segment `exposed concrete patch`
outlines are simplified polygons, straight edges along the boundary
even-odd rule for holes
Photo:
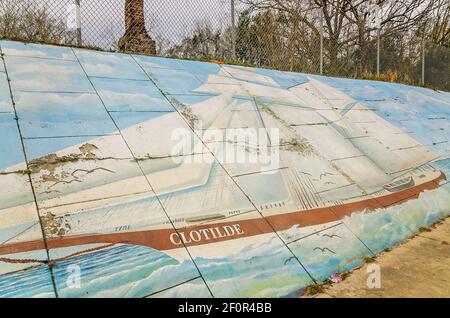
[[[325,283],[321,285],[310,287],[310,295],[321,298],[334,297],[357,297],[362,298],[389,297],[450,297],[450,218],[438,222],[428,229],[421,229],[420,233],[408,241],[391,250],[386,251],[376,258],[368,261],[362,266],[349,273],[344,273],[344,282],[337,284]],[[371,289],[367,287],[367,280],[370,274],[367,268],[372,264],[379,264],[381,272],[381,289]]]
[[[98,157],[92,152],[99,149],[95,146],[95,145],[87,143],[79,147],[79,149],[83,155],[87,158],[94,158]]]
[[[61,168],[67,164],[76,162],[82,160],[97,160],[116,159],[114,158],[98,158],[94,151],[99,149],[95,145],[87,143],[78,148],[82,154],[72,154],[63,156],[59,156],[55,154],[50,154],[33,160],[29,162],[27,173],[33,174],[42,172],[41,179],[42,182],[54,182],[53,186],[61,182],[65,183],[80,182],[79,177],[76,175],[81,172],[88,174],[92,173],[97,170],[104,170],[112,173],[114,172],[104,168],[98,168],[90,170],[80,169],[75,170],[69,173],[62,170],[58,174],[57,169]],[[44,170],[48,173],[42,173]]]
[[[43,228],[46,238],[52,238],[61,237],[67,234],[70,230],[71,228],[69,224],[65,221],[64,217],[57,217],[53,214],[51,213],[47,213],[46,215],[41,218],[42,222]]]
[[[281,147],[286,150],[289,151],[307,154],[308,153],[312,152],[312,147],[306,140],[298,138],[292,138],[288,140],[285,140],[281,139],[280,142]]]
[[[291,125],[281,118],[268,106],[265,105],[261,107],[261,110],[269,115],[282,124],[289,131],[293,132],[293,136],[289,139],[280,139],[280,148],[284,149],[284,150],[306,154],[312,153],[314,150],[310,143],[305,139],[298,136],[297,135],[291,126]]]
[[[170,98],[170,102],[178,109],[180,113],[188,122],[191,128],[195,128],[195,123],[200,121],[199,117],[193,113],[192,109],[185,105],[185,104],[174,98]]]
[[[15,171],[10,171],[6,172],[2,171],[0,172],[0,176],[3,175],[18,174],[25,175],[30,174],[33,172],[30,170],[13,170]]]

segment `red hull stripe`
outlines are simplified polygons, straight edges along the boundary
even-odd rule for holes
[[[369,211],[398,204],[418,197],[421,192],[437,188],[442,180],[447,180],[443,172],[438,178],[418,186],[384,196],[336,206],[303,211],[299,211],[270,216],[263,218],[208,224],[180,229],[178,233],[172,229],[151,230],[147,231],[84,235],[80,236],[70,236],[47,240],[47,247],[51,249],[90,244],[126,244],[146,246],[162,251],[175,249],[183,247],[182,240],[186,246],[196,246],[274,232],[272,230],[281,231],[286,230],[297,224],[301,227],[317,225],[340,220],[356,212]],[[24,242],[0,245],[0,255],[12,254],[22,252],[44,249],[45,245],[43,240]]]

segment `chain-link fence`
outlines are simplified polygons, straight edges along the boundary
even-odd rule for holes
[[[0,0],[0,36],[4,38],[97,48],[114,51],[129,51],[199,60],[215,60],[291,71],[404,82],[410,84],[424,84],[445,90],[450,90],[449,77],[448,2],[444,0],[409,0],[405,2],[385,1],[383,6],[367,1],[312,0],[51,0]],[[443,39],[436,32],[443,28]],[[442,22],[442,13],[448,17]],[[408,18],[397,19],[397,15]]]

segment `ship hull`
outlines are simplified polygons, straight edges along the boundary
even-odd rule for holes
[[[211,223],[182,228],[176,231],[172,229],[158,229],[145,231],[71,236],[47,239],[46,244],[42,241],[34,241],[0,245],[0,255],[5,255],[26,252],[46,248],[53,249],[93,244],[127,244],[145,246],[162,251],[168,251],[191,246],[198,246],[260,235],[287,230],[296,225],[303,227],[313,226],[338,221],[357,212],[370,212],[380,208],[384,208],[402,203],[409,200],[417,198],[423,191],[437,189],[442,181],[446,180],[446,176],[441,172],[437,178],[424,183],[398,192],[348,203],[333,206],[301,211],[296,211],[268,216],[263,218]]]

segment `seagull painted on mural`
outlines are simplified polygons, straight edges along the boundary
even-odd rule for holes
[[[292,260],[296,259],[297,258],[293,256],[289,258],[284,262],[284,265],[286,265]]]
[[[335,238],[333,237],[342,238],[338,235],[334,235],[336,234],[331,235],[327,234],[323,234],[322,237]]]
[[[337,254],[335,252],[330,249],[325,247],[325,248],[316,247],[315,249],[314,247],[314,251],[319,250],[323,253],[325,253],[327,251],[333,254]]]
[[[322,178],[330,175],[334,175],[334,174],[327,172],[322,173],[320,175],[320,179],[322,179]]]

